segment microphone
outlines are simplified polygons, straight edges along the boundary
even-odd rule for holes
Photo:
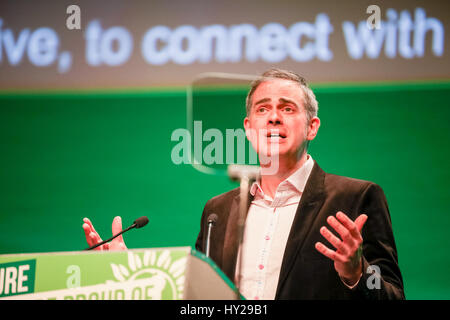
[[[111,241],[120,235],[134,228],[141,228],[145,226],[149,221],[148,217],[144,216],[141,217],[135,220],[131,226],[123,230],[112,237],[108,239],[94,245],[88,248],[84,249],[85,251],[94,249],[106,243]]]
[[[135,228],[141,228],[145,226],[149,221],[148,217],[144,216],[141,217],[135,220],[133,224],[130,228],[133,228],[133,226],[134,225]]]
[[[210,247],[210,239],[212,227],[216,225],[218,218],[217,214],[213,213],[209,215],[207,221],[208,225],[208,229],[206,243],[206,257],[209,257]]]

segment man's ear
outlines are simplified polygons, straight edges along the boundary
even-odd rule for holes
[[[244,127],[247,139],[250,141],[250,137],[248,136],[250,135],[249,128],[250,130],[250,125],[249,118],[247,117],[245,117],[244,122]]]
[[[320,119],[317,117],[313,117],[310,121],[308,127],[307,140],[311,141],[312,140],[315,138],[318,132],[320,125]]]

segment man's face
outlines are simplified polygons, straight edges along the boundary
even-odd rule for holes
[[[308,140],[313,140],[317,132],[319,121],[317,117],[308,123],[306,111],[304,107],[303,93],[298,84],[290,80],[278,79],[274,79],[269,81],[261,83],[254,92],[249,116],[245,118],[244,125],[246,132],[248,138],[259,155],[272,157],[277,155],[281,158],[289,158],[293,160],[297,160],[298,156],[305,148]]]

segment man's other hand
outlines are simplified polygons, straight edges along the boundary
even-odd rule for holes
[[[323,226],[320,230],[320,232],[324,238],[330,242],[337,250],[333,251],[320,242],[316,243],[315,247],[320,253],[333,260],[335,269],[341,278],[347,285],[352,286],[358,282],[362,274],[362,246],[363,240],[361,235],[361,231],[368,217],[364,214],[359,215],[354,222],[346,215],[342,212],[338,212],[335,217],[330,215],[327,219],[327,223],[341,236],[341,240],[333,234],[327,227]]]
[[[86,238],[86,240],[89,246],[90,247],[99,243],[103,241],[96,231],[92,223],[87,217],[83,219],[84,224],[82,225]],[[120,235],[109,243],[106,243],[94,249],[95,250],[126,250],[127,248],[124,242],[122,235]],[[113,220],[112,227],[112,234],[114,235],[122,231],[122,221],[120,216],[116,216]]]

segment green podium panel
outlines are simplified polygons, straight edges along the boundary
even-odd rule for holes
[[[236,290],[233,284],[215,264],[212,260],[189,247],[139,249],[123,251],[104,251],[49,253],[0,255],[0,299],[39,299],[62,300],[139,300],[154,299],[158,300],[199,299],[236,299]]]

